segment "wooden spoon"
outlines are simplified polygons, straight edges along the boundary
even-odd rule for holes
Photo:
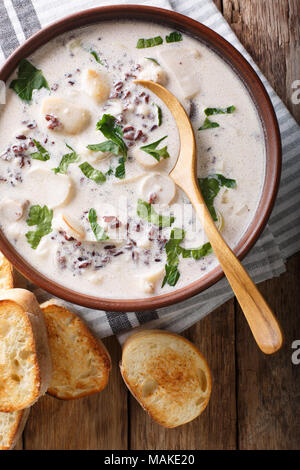
[[[172,113],[178,128],[181,143],[178,159],[175,166],[169,175],[173,180],[187,195],[192,203],[203,226],[207,236],[237,299],[242,309],[256,341],[261,350],[267,354],[272,354],[281,348],[283,341],[281,329],[269,306],[240,262],[219,233],[207,208],[197,182],[196,171],[196,144],[193,129],[185,110],[174,95],[164,87],[152,81],[136,80],[135,83],[147,88],[153,92],[165,103]]]

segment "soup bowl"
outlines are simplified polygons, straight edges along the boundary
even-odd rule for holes
[[[154,7],[131,5],[100,7],[79,12],[64,18],[39,31],[18,48],[8,59],[0,71],[0,79],[6,82],[22,58],[26,58],[40,47],[52,39],[68,31],[81,27],[110,20],[123,19],[131,19],[159,23],[163,24],[192,36],[211,49],[227,63],[243,83],[250,95],[262,124],[266,158],[265,177],[260,200],[256,211],[250,224],[234,250],[239,259],[243,258],[254,244],[265,226],[270,215],[276,196],[279,184],[281,165],[281,143],[278,125],[271,101],[261,81],[253,69],[240,53],[235,49],[223,38],[207,27],[192,19],[175,12]],[[33,266],[18,253],[8,239],[0,231],[0,249],[11,262],[24,276],[43,289],[56,296],[71,302],[91,308],[115,311],[133,311],[150,310],[171,305],[189,298],[213,285],[224,275],[219,265],[197,280],[173,292],[142,299],[118,299],[106,298],[82,294],[63,286],[37,271]]]

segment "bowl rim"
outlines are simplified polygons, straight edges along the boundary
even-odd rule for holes
[[[68,31],[104,21],[133,19],[141,21],[151,21],[171,26],[193,36],[209,47],[231,66],[233,70],[243,82],[253,101],[261,121],[265,138],[266,158],[265,179],[259,204],[251,223],[234,250],[239,259],[243,259],[257,240],[265,227],[274,205],[279,186],[281,170],[281,141],[278,123],[271,101],[259,77],[240,52],[221,36],[206,26],[188,17],[174,11],[143,5],[113,5],[89,9],[69,15],[41,29],[22,44],[8,58],[0,70],[0,79],[6,81],[15,69],[21,59],[27,57],[50,40]],[[0,249],[12,264],[28,279],[51,294],[73,303],[94,309],[118,312],[150,310],[168,306],[185,300],[203,291],[214,284],[225,275],[219,265],[199,279],[175,291],[148,298],[122,299],[102,298],[79,293],[55,282],[32,267],[13,247],[0,230]]]

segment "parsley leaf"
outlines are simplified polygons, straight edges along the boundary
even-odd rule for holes
[[[25,234],[28,242],[34,250],[36,249],[40,242],[43,236],[44,236],[52,232],[52,226],[53,210],[49,210],[46,205],[42,207],[39,205],[35,205],[30,208],[28,219],[26,221],[29,226],[37,226],[36,231],[30,231]]]
[[[142,48],[146,48],[153,47],[159,45],[163,43],[163,40],[161,36],[157,36],[153,38],[143,39],[145,38],[140,38],[137,42],[136,48],[140,49]]]
[[[116,167],[115,172],[115,177],[119,178],[120,179],[124,179],[125,177],[125,161],[124,157],[123,157],[119,159],[119,165]]]
[[[165,276],[163,280],[161,288],[162,286],[163,288],[166,283],[171,286],[175,286],[180,276],[180,273],[177,267],[178,266],[175,266],[165,265]]]
[[[199,127],[199,131],[207,129],[220,127],[220,125],[216,122],[211,121],[209,118],[206,118],[202,126]]]
[[[107,141],[99,143],[100,144],[92,144],[87,146],[88,149],[92,151],[99,152],[97,151],[106,152],[110,152],[113,154],[118,156],[120,151],[120,146],[111,140],[107,140]]]
[[[95,209],[91,208],[88,215],[89,221],[93,232],[97,241],[103,241],[109,239],[109,238],[105,233],[104,228],[100,227],[97,222],[97,215]]]
[[[164,137],[151,144],[150,144],[140,147],[140,149],[154,157],[159,162],[161,158],[165,159],[170,157],[170,156],[167,150],[167,146],[164,147],[160,149],[156,150],[158,145],[168,136],[164,136]]]
[[[157,110],[157,120],[158,126],[161,126],[162,122],[162,111],[160,107],[161,106],[159,106],[155,103],[153,103],[153,106],[155,106]]]
[[[158,61],[154,58],[148,57],[145,58],[150,61],[151,61],[157,65],[160,65]]]
[[[165,266],[165,271],[166,273],[162,283],[162,288],[167,282],[171,286],[175,286],[180,276],[180,273],[178,269],[179,259],[179,245],[183,239],[185,234],[184,230],[179,228],[174,228],[171,232],[169,241],[165,244],[165,249],[167,256],[167,263]]]
[[[165,266],[165,276],[162,283],[162,288],[166,283],[171,286],[175,286],[180,276],[180,273],[178,269],[179,261],[179,257],[181,254],[183,258],[191,258],[198,260],[208,254],[212,253],[212,248],[210,243],[206,243],[199,248],[191,249],[186,249],[180,246],[180,244],[184,238],[185,234],[184,230],[176,227],[171,231],[170,238],[166,244],[165,249],[167,257],[167,263]]]
[[[208,116],[219,114],[232,114],[235,110],[236,109],[233,105],[226,108],[206,108],[204,111],[207,117]]]
[[[208,209],[214,221],[217,221],[217,215],[214,206],[214,200],[219,192],[221,187],[236,188],[236,180],[227,178],[220,174],[216,174],[214,175],[210,175],[205,178],[198,178],[199,185],[204,199]]]
[[[180,253],[181,254],[183,258],[192,258],[196,260],[198,260],[208,254],[212,253],[212,248],[210,242],[203,244],[201,247],[193,249],[186,249],[182,247],[179,247]]]
[[[17,78],[13,80],[10,84],[10,88],[14,90],[22,100],[29,102],[32,98],[32,94],[34,89],[39,89],[43,88],[49,89],[49,86],[45,78],[42,73],[42,71],[33,66],[27,59],[22,59],[19,64],[18,73]]]
[[[38,152],[34,152],[30,154],[30,156],[31,158],[43,161],[46,161],[50,159],[50,156],[48,152],[39,142],[34,139],[33,140],[33,141],[35,145],[38,150]]]
[[[148,221],[149,222],[162,228],[171,226],[175,219],[173,216],[166,216],[158,214],[153,208],[151,204],[144,201],[140,199],[138,199],[137,211],[137,215],[141,218]]]
[[[166,42],[169,43],[177,42],[182,41],[182,34],[179,32],[175,31],[166,36]]]
[[[100,184],[106,181],[106,176],[100,171],[94,168],[87,162],[83,162],[79,167],[80,168],[82,172],[87,178],[92,180],[98,184]]]
[[[66,146],[73,152],[63,155],[58,167],[52,169],[56,175],[57,173],[66,174],[67,172],[68,166],[72,163],[79,162],[80,158],[73,148],[66,144]]]
[[[104,114],[101,119],[96,126],[97,130],[100,130],[105,137],[115,143],[118,148],[118,155],[122,155],[126,161],[127,155],[127,147],[123,139],[123,134],[121,126],[116,125],[116,118],[113,116],[108,114]]]
[[[97,62],[101,65],[104,65],[102,61],[100,59],[96,51],[91,49],[90,51],[89,51],[91,55],[95,58],[96,62]]]

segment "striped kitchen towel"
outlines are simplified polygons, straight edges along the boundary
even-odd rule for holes
[[[77,11],[102,5],[134,3],[151,5],[174,10],[191,17],[218,32],[243,54],[257,72],[266,87],[274,106],[280,127],[283,149],[283,173],[278,198],[268,225],[256,244],[243,262],[256,283],[277,276],[285,270],[285,259],[300,250],[300,157],[300,131],[299,127],[285,106],[264,77],[211,0],[159,0],[131,2],[122,1],[76,0],[6,0],[0,0],[0,66],[13,50],[21,43],[40,28],[62,17]],[[170,307],[163,308],[156,311],[120,313],[90,310],[72,304],[71,308],[80,314],[99,337],[103,337],[118,333],[121,339],[133,328],[141,326],[148,328],[164,328],[177,332],[181,332],[205,316],[234,295],[225,278],[212,287],[188,300]],[[50,295],[32,286],[40,301],[48,299]]]

